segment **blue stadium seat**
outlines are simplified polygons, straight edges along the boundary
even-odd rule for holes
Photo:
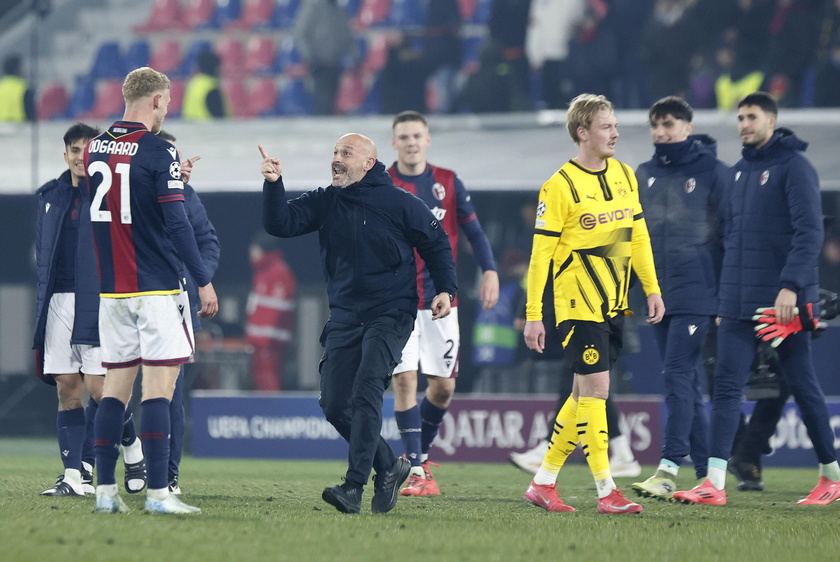
[[[426,18],[427,2],[422,0],[392,0],[391,8],[389,16],[389,24],[396,27],[417,27],[425,25]]]
[[[289,29],[293,26],[296,15],[300,4],[300,0],[278,0],[272,19],[272,27],[276,29]]]
[[[129,72],[134,69],[143,67],[148,65],[150,59],[151,53],[149,42],[146,40],[141,39],[132,43],[127,49],[124,56],[125,71]]]
[[[280,44],[274,64],[276,72],[285,74],[294,77],[300,77],[306,74],[306,70],[300,53],[295,44],[293,37],[290,35],[284,38]]]
[[[468,36],[463,39],[462,47],[463,49],[463,67],[468,72],[473,72],[477,66],[484,38],[480,36]]]
[[[126,73],[124,64],[118,42],[103,42],[99,47],[95,55],[93,64],[91,68],[90,75],[94,80],[101,79],[109,79],[124,78]]]
[[[339,0],[339,2],[345,9],[348,13],[351,19],[357,15],[362,2],[362,0]]]
[[[287,80],[280,93],[278,98],[276,107],[278,115],[289,116],[299,116],[312,115],[313,111],[313,98],[307,90],[303,79],[292,79]]]
[[[227,0],[223,2],[218,2],[212,18],[213,26],[218,29],[222,29],[230,23],[238,20],[241,14],[242,8],[240,0]]]
[[[489,21],[490,14],[492,7],[492,0],[477,0],[472,16],[469,18],[468,23],[484,25]]]
[[[207,40],[199,40],[190,44],[181,61],[181,64],[175,75],[181,77],[190,77],[197,69],[197,60],[198,54],[213,47],[211,42]]]
[[[70,118],[87,113],[92,109],[96,97],[95,82],[87,76],[77,76],[75,87],[68,103],[67,114]]]

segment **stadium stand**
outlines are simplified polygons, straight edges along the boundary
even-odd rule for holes
[[[68,94],[63,84],[58,82],[46,85],[38,101],[37,110],[37,115],[40,120],[48,120],[65,118],[68,106]]]

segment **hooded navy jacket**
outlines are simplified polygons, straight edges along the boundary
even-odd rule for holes
[[[729,168],[716,157],[717,141],[706,135],[692,135],[682,143],[657,143],[654,158],[640,165],[637,171],[641,202],[650,235],[657,275],[668,314],[716,315],[718,306],[718,287],[722,256],[722,200],[732,177]]]
[[[747,146],[742,149],[743,158],[733,166],[734,186],[726,200],[725,250],[720,289],[720,316],[745,320],[751,319],[758,307],[772,307],[780,290],[786,288],[796,292],[798,306],[818,301],[818,260],[823,240],[822,210],[817,173],[803,153],[808,146],[788,129],[778,128],[768,142],[759,149]]]
[[[416,316],[418,301],[414,248],[426,263],[438,293],[447,292],[454,296],[457,288],[454,262],[448,236],[425,203],[414,195],[394,186],[382,163],[378,161],[359,182],[343,188],[332,186],[312,190],[292,200],[286,200],[282,177],[276,182],[263,182],[263,222],[266,232],[275,236],[287,238],[318,231],[322,265],[327,287],[332,321],[351,324],[363,323],[386,310],[396,308]]]
[[[45,330],[50,300],[53,293],[56,271],[57,251],[62,225],[73,199],[73,187],[71,181],[70,171],[66,170],[60,177],[45,184],[36,192],[38,199],[38,210],[36,226],[36,266],[38,279],[37,283],[35,336],[33,349],[44,351]],[[98,320],[99,300],[99,281],[90,220],[90,209],[83,196],[79,218],[79,237],[76,259],[75,314],[71,344],[99,346]],[[80,197],[87,191],[80,186]]]

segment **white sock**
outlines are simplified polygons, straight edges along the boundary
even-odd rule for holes
[[[116,484],[105,485],[100,484],[96,488],[97,495],[105,495],[113,497],[117,495],[118,491]]]
[[[603,498],[609,495],[617,487],[612,477],[609,477],[604,479],[595,481],[597,491],[599,499]]]
[[[537,472],[534,477],[533,482],[539,485],[552,485],[556,484],[557,477],[557,473],[553,473],[541,467]]]
[[[835,482],[840,481],[840,466],[837,461],[827,464],[819,464],[819,472],[820,476],[824,476],[829,480]]]
[[[636,461],[628,439],[624,434],[619,436],[609,440],[609,448],[613,455],[613,459],[628,462]]]
[[[141,440],[137,437],[134,442],[130,445],[122,447],[125,463],[132,464],[138,463],[144,459]]]
[[[672,462],[662,460],[657,469],[656,477],[670,478],[671,480],[675,480],[677,477],[679,467],[674,467]]]
[[[714,487],[719,490],[725,489],[726,474],[726,470],[720,468],[709,466],[708,470],[707,477],[711,482]]]
[[[68,482],[74,489],[81,488],[81,474],[78,469],[66,468],[64,474],[64,481]]]
[[[409,476],[414,475],[416,475],[425,478],[425,473],[422,467],[423,466],[412,466],[410,470]]]
[[[160,501],[164,500],[168,497],[169,493],[168,488],[157,489],[153,489],[149,488],[147,491],[147,497],[156,500]]]
[[[421,453],[421,462],[423,463],[427,461],[429,457],[429,454],[427,453]]]

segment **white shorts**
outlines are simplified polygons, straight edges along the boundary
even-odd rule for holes
[[[103,365],[108,368],[123,368],[140,364],[155,366],[178,365],[191,362],[194,351],[194,341],[187,292],[182,290],[180,294],[170,295],[146,295],[122,298],[100,298],[99,329]]]
[[[77,345],[71,344],[72,332],[75,315],[75,293],[54,293],[50,300],[45,330],[44,365],[44,374],[52,375],[71,374],[81,372],[86,375],[104,375],[106,370],[102,365],[100,347],[89,345]]]
[[[432,321],[432,310],[419,310],[415,322],[414,328],[402,352],[401,362],[393,371],[397,374],[408,371],[418,371],[424,375],[448,378],[456,378],[458,374],[459,362],[460,337],[457,307],[453,307],[447,317]]]

